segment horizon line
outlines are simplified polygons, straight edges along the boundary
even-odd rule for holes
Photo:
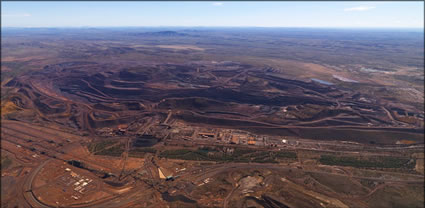
[[[69,28],[81,29],[96,28],[163,28],[167,27],[172,28],[170,27],[179,28],[271,28],[269,29],[278,28],[304,28],[327,29],[420,29],[424,30],[425,27],[381,27],[359,26],[355,26],[351,27],[343,26],[172,26],[162,25],[160,26],[34,26],[36,27],[30,26],[1,26],[2,29],[11,28],[34,29],[41,29],[58,28],[62,29]]]

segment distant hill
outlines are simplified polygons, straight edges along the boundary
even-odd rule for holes
[[[175,31],[160,31],[156,32],[151,32],[139,33],[136,35],[151,36],[162,36],[167,37],[184,36],[190,36],[189,34],[177,32]]]

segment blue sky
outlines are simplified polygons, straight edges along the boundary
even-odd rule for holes
[[[292,2],[218,2],[128,2],[75,2],[1,2],[2,27],[81,27],[88,26],[92,27],[129,26],[248,26],[271,27],[351,27],[396,28],[400,27],[413,28],[424,28],[424,1],[408,2]]]

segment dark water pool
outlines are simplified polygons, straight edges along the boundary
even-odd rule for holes
[[[165,201],[169,202],[180,201],[187,203],[196,203],[196,201],[190,199],[183,195],[179,195],[173,196],[169,195],[169,193],[168,192],[164,192],[163,194],[162,192],[162,197]]]
[[[311,80],[322,84],[329,85],[333,85],[333,83],[318,79],[315,78],[311,78]]]
[[[156,144],[160,141],[160,139],[155,137],[152,135],[143,135],[141,136],[136,138],[134,142],[133,141],[133,146],[136,147],[150,147]]]

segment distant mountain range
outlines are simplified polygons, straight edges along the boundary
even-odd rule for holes
[[[162,36],[167,37],[184,36],[191,36],[191,35],[184,33],[182,33],[174,31],[160,31],[156,32],[149,32],[141,33],[137,33],[137,35],[150,36]]]

